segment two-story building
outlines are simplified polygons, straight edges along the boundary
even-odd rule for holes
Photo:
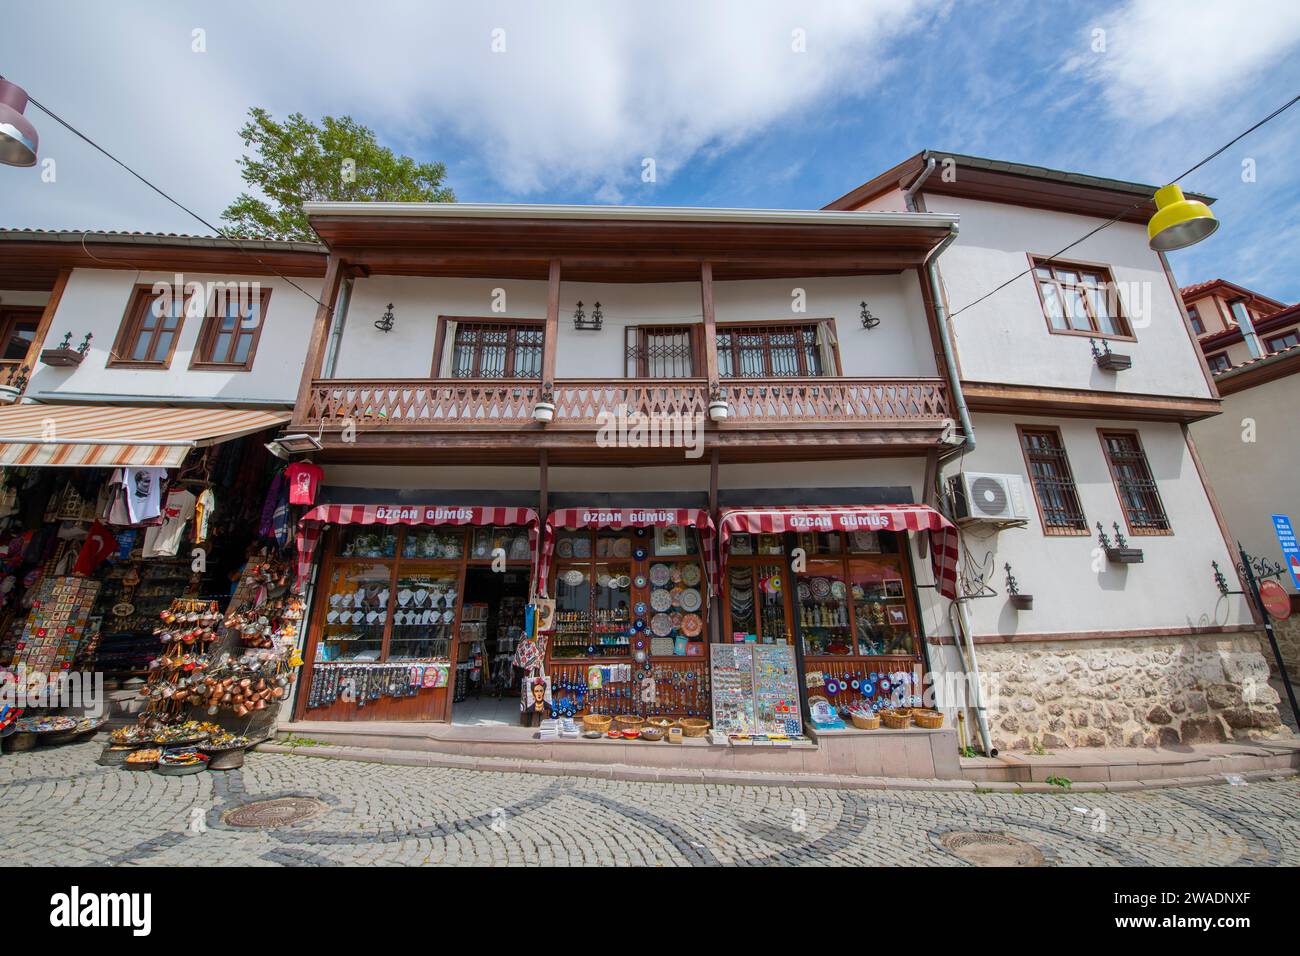
[[[943,468],[960,520],[969,624],[988,689],[1000,696],[989,717],[998,746],[1065,746],[1211,740],[1278,726],[1255,622],[1242,598],[1221,596],[1212,574],[1214,562],[1233,579],[1228,534],[1188,426],[1217,413],[1219,398],[1163,255],[1149,249],[1145,229],[1154,187],[954,154],[923,151],[830,204],[833,209],[911,209],[960,217],[960,234],[938,263],[962,392],[969,407],[975,440]],[[935,657],[959,667],[956,650],[943,643]]]

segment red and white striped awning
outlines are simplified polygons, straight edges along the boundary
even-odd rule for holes
[[[283,424],[291,418],[289,412],[226,408],[171,408],[109,405],[97,406],[42,404],[23,404],[0,408],[0,466],[55,467],[179,467],[192,449],[222,442]]]
[[[316,506],[299,520],[297,535],[297,586],[300,593],[305,590],[315,551],[322,533],[330,525],[361,525],[524,526],[528,528],[532,571],[537,570],[540,520],[537,512],[531,508],[430,505],[362,505],[328,504]]]
[[[929,531],[931,539],[931,559],[938,591],[950,599],[957,598],[958,532],[954,524],[933,508],[923,505],[904,504],[898,505],[830,506],[802,506],[759,508],[727,508],[720,513],[721,552],[725,562],[732,536],[739,533],[767,534],[789,532],[803,533],[812,532],[885,530],[892,531]]]
[[[715,547],[716,528],[706,509],[675,508],[565,508],[552,511],[547,517],[543,533],[538,578],[538,592],[546,596],[553,553],[556,529],[567,530],[608,528],[616,530],[641,527],[689,527],[698,529],[701,538],[700,547],[710,594],[716,594],[717,566]]]

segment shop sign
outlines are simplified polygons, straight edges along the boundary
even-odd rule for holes
[[[1277,581],[1267,580],[1258,585],[1261,601],[1271,618],[1280,621],[1288,619],[1291,614],[1291,603],[1289,594]]]
[[[1289,515],[1273,514],[1272,519],[1274,530],[1296,588],[1300,590],[1300,544],[1297,540]]]

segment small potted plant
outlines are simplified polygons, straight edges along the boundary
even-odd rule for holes
[[[543,390],[534,406],[532,416],[534,420],[541,424],[548,424],[554,419],[556,408],[553,389],[548,385]]]

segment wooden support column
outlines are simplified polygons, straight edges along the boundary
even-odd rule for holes
[[[554,387],[560,299],[561,265],[559,259],[552,259],[549,265],[547,311],[544,334],[542,373],[543,391],[549,391]]]
[[[708,262],[701,262],[701,291],[705,346],[705,370],[710,390],[719,383],[713,280],[712,264]]]
[[[930,451],[927,455],[922,489],[919,503],[934,507],[936,498],[936,484],[938,473],[938,451]],[[930,544],[930,538],[928,534],[917,534],[917,545],[919,556],[923,559],[927,557]]]
[[[539,453],[539,517],[544,521],[549,511],[548,491],[549,479],[548,473],[549,469],[548,456],[548,450],[543,448]]]
[[[345,263],[332,253],[329,258],[309,343],[295,406],[294,421],[301,421],[305,419],[310,401],[313,380],[320,376],[333,320],[334,310],[345,269]]]
[[[33,338],[22,364],[27,367],[29,379],[34,376],[45,341],[70,277],[72,269],[61,269],[57,276],[52,290],[34,332]]]

